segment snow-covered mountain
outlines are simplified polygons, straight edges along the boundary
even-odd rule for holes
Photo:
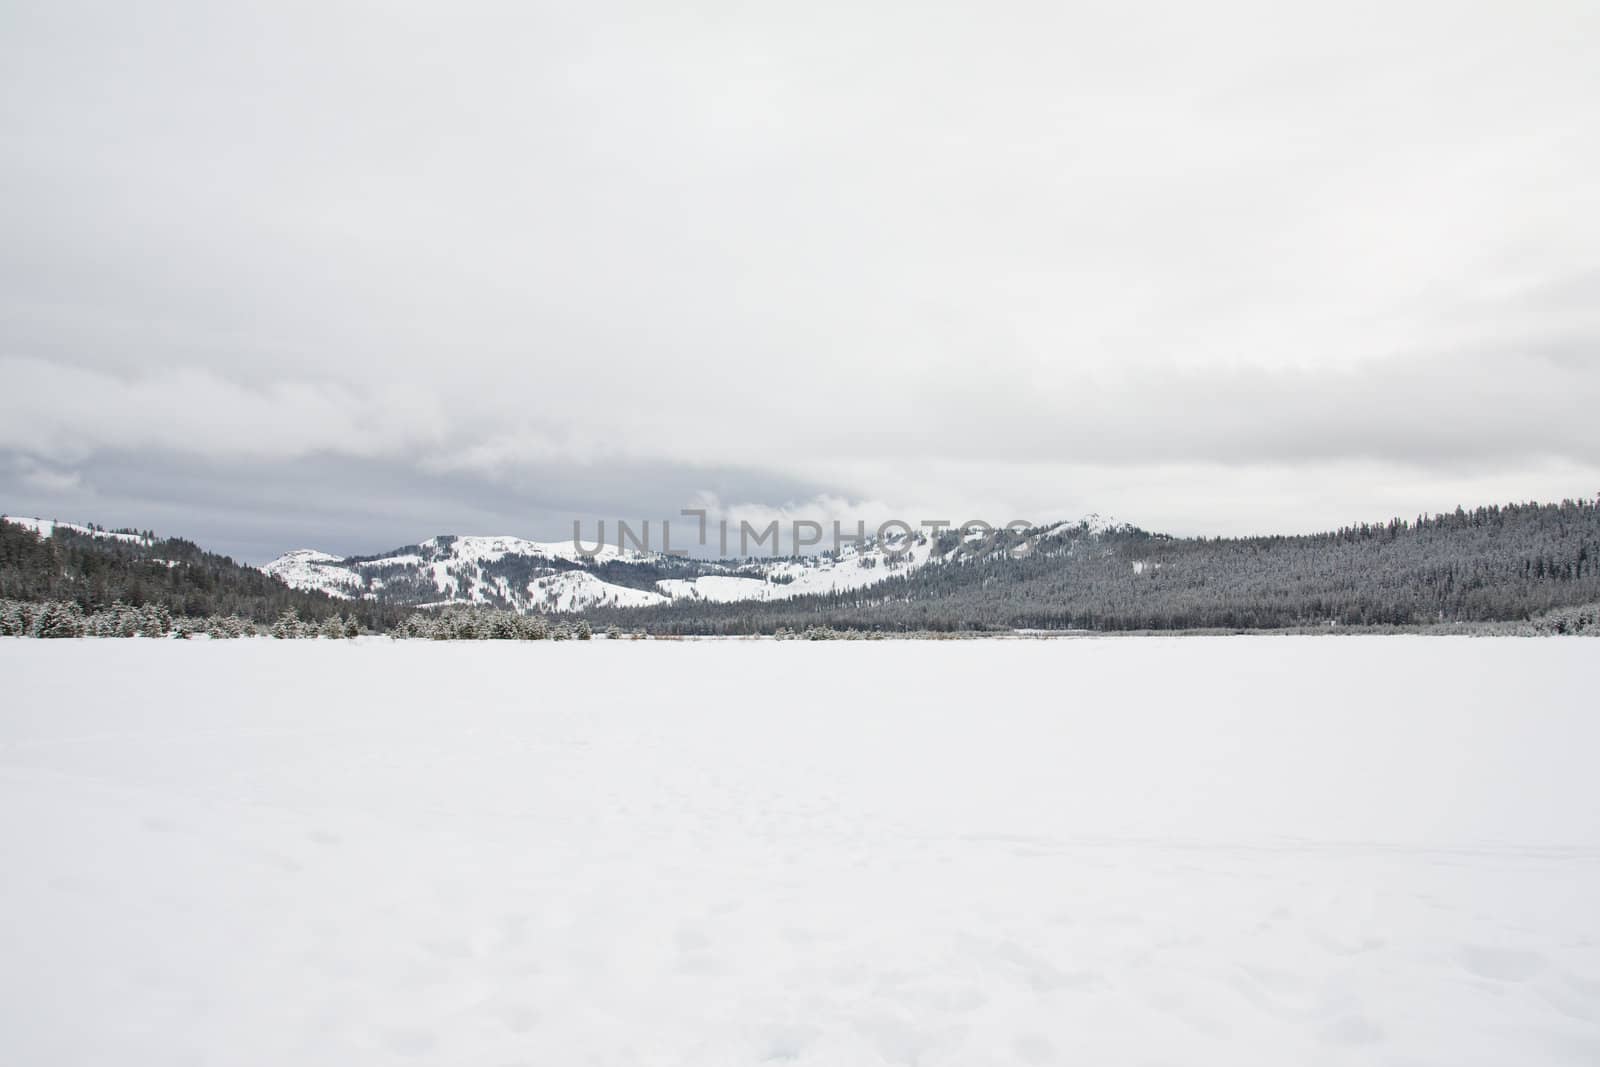
[[[929,563],[936,545],[932,538],[895,536],[881,544],[874,542],[863,547],[848,544],[833,554],[722,564],[718,570],[691,578],[658,581],[657,588],[669,598],[721,602],[786,599],[804,595],[842,592],[871,586],[887,578],[917,569]]]
[[[294,588],[319,591],[344,598],[359,594],[363,587],[361,576],[344,564],[343,558],[313,549],[300,549],[286,553],[260,569]]]
[[[618,569],[624,578],[641,578],[628,570],[655,567],[657,556],[605,548],[586,558],[569,542],[537,542],[514,537],[451,536],[447,534],[379,556],[338,557],[312,548],[290,551],[260,568],[295,588],[320,591],[336,597],[374,599],[421,605],[461,603],[490,605],[524,611],[574,611],[597,605],[634,606],[665,602],[666,597],[634,584],[617,584],[598,577],[595,570]]]
[[[422,606],[478,604],[526,612],[577,612],[596,607],[643,607],[677,601],[721,602],[769,601],[863,589],[892,577],[983,551],[981,534],[962,539],[951,533],[941,540],[920,533],[846,545],[833,554],[769,559],[704,561],[605,547],[590,557],[579,553],[571,542],[537,542],[514,537],[441,536],[379,556],[340,557],[312,549],[293,550],[261,568],[295,588],[321,591],[336,597],[370,599]],[[1020,554],[1061,549],[1076,538],[1114,531],[1118,525],[1094,516],[1079,522],[1036,528],[1006,549]]]
[[[259,568],[290,586],[345,599],[362,599],[411,606],[482,605],[524,612],[580,612],[599,607],[645,607],[679,601],[710,603],[782,600],[816,594],[835,594],[868,588],[890,578],[986,551],[980,533],[964,538],[948,532],[940,539],[922,533],[842,546],[837,552],[801,557],[704,561],[605,546],[587,556],[569,541],[542,542],[509,536],[440,536],[379,555],[342,557],[308,547],[290,551]],[[1079,541],[1123,529],[1120,525],[1093,515],[1083,520],[1035,528],[1007,542],[1005,550],[1021,555],[1037,552],[1071,552]],[[143,542],[147,535],[39,518],[4,516],[5,520],[49,537],[58,529],[98,538]]]

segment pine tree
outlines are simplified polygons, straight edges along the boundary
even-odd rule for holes
[[[29,635],[38,638],[64,638],[83,636],[83,617],[81,611],[75,603],[55,601],[45,603],[35,615]]]
[[[272,629],[272,636],[281,639],[295,639],[301,637],[301,625],[297,611],[293,608],[287,608],[280,614]]]
[[[0,636],[9,636],[18,637],[23,636],[29,631],[29,621],[26,611],[26,606],[23,602],[7,600],[0,604]]]
[[[170,613],[164,605],[158,604],[147,604],[141,611],[140,631],[147,637],[156,637],[165,636],[172,628],[172,619]]]

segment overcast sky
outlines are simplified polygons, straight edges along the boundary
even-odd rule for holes
[[[656,518],[705,500],[732,513],[1047,521],[1099,512],[1177,534],[1294,531],[1480,503],[1600,492],[1600,3],[1565,3],[662,3],[456,4],[4,0],[0,14],[0,511],[158,528],[258,562],[294,546],[373,552],[444,531],[562,537],[574,516]]]

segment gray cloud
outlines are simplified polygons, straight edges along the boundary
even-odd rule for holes
[[[599,469],[533,464],[518,469],[514,478],[487,479],[476,474],[431,474],[411,462],[326,455],[256,460],[140,450],[99,453],[68,467],[22,458],[0,466],[0,496],[5,512],[68,519],[88,515],[108,526],[134,526],[184,536],[248,562],[263,562],[293,547],[316,547],[342,554],[372,553],[442,533],[473,532],[558,540],[570,537],[574,520],[583,521],[585,537],[592,540],[596,520],[605,520],[611,537],[616,519],[677,518],[679,508],[706,493],[736,501],[774,495],[781,499],[812,499],[822,487],[735,468],[685,468],[645,463],[610,463]],[[694,523],[686,519],[674,543]],[[616,510],[617,501],[628,501],[627,511]]]
[[[471,525],[542,535],[566,514],[667,515],[702,492],[752,507],[802,508],[824,493],[874,507],[1054,516],[1094,508],[1183,529],[1283,528],[1516,495],[1593,493],[1600,461],[1587,428],[1600,393],[1600,135],[1592,117],[1600,17],[1592,4],[1357,3],[1319,11],[1262,3],[1144,5],[1136,12],[1086,5],[746,8],[430,6],[163,4],[159,11],[71,1],[7,4],[0,31],[0,507],[197,532],[250,556],[313,540],[355,549]]]

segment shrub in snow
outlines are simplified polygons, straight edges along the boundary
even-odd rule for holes
[[[391,631],[390,636],[397,639],[417,639],[426,637],[428,625],[426,620],[420,615],[412,615],[404,620]]]
[[[213,615],[205,621],[205,631],[214,639],[236,639],[244,635],[248,630],[253,632],[253,628],[249,624],[235,616],[219,616]]]
[[[28,632],[31,622],[27,604],[16,601],[6,601],[0,604],[0,636],[24,636]]]
[[[1539,634],[1566,634],[1600,636],[1600,604],[1585,605],[1551,610],[1533,620],[1532,631]]]
[[[418,613],[398,623],[389,635],[395,639],[468,640],[525,640],[570,639],[575,636],[575,628],[561,623],[554,629],[541,617],[485,608],[452,607],[437,614]]]
[[[302,636],[302,627],[296,610],[291,608],[285,610],[279,617],[272,627],[272,636],[281,639],[295,639]]]
[[[146,636],[165,636],[172,628],[172,617],[166,607],[158,604],[148,604],[141,611],[141,622],[140,631]]]
[[[80,608],[74,603],[52,602],[41,604],[32,621],[27,635],[39,638],[63,638],[84,636],[84,618]]]
[[[134,637],[142,630],[142,617],[139,611],[119,600],[113,603],[106,613],[105,628],[105,636]]]

